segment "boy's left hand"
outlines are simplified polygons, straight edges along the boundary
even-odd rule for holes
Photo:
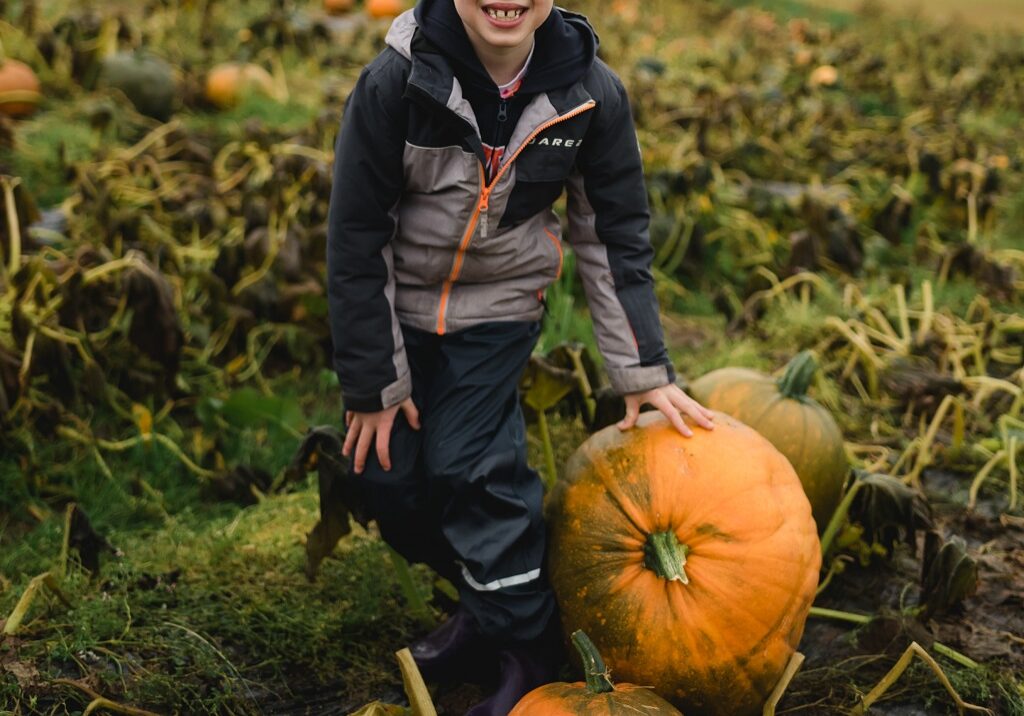
[[[690,437],[694,434],[682,418],[681,413],[688,415],[700,426],[709,430],[714,429],[713,412],[705,408],[674,384],[670,384],[644,392],[625,395],[626,415],[616,426],[621,430],[628,430],[634,426],[639,415],[641,405],[650,404],[662,412],[683,436]]]

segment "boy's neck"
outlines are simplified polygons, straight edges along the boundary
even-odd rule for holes
[[[534,37],[530,36],[523,44],[513,47],[495,47],[484,42],[481,38],[475,37],[473,32],[468,32],[470,41],[483,66],[497,86],[505,85],[513,80],[522,69],[528,58],[533,47]]]

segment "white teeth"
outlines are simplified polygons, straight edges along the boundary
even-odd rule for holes
[[[493,18],[499,20],[513,20],[518,19],[522,12],[520,9],[514,10],[508,10],[488,9],[488,14]]]

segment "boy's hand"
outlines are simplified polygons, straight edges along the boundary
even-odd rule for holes
[[[694,419],[698,425],[710,430],[714,428],[712,411],[705,408],[674,384],[670,384],[644,392],[625,395],[626,413],[625,418],[616,425],[622,431],[632,428],[636,423],[642,404],[650,404],[662,412],[682,435],[690,437],[694,434],[681,417],[681,413],[685,413]]]
[[[391,430],[396,416],[399,410],[403,412],[410,426],[416,430],[420,429],[418,410],[410,397],[401,403],[378,412],[366,413],[346,411],[345,418],[348,429],[342,451],[344,457],[349,457],[355,446],[354,469],[357,474],[362,473],[371,446],[375,441],[378,459],[383,469],[388,472],[391,468],[389,448]]]

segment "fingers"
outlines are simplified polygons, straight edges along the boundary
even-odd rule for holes
[[[625,396],[626,414],[623,420],[616,425],[621,430],[628,430],[634,426],[639,415],[640,409],[640,400],[630,395]]]
[[[693,433],[689,426],[687,426],[680,413],[676,405],[663,393],[659,393],[651,398],[651,404],[666,416],[680,434],[686,437],[692,437]]]
[[[353,459],[354,469],[357,474],[361,474],[365,466],[367,455],[373,443],[375,431],[369,426],[364,426],[359,435]]]
[[[420,430],[419,414],[417,409],[411,398],[406,400],[401,404],[401,408],[409,425],[415,430]]]
[[[710,430],[714,430],[714,416],[713,412],[705,408],[692,398],[681,391],[677,393],[672,393],[671,400],[676,409],[691,417],[697,424],[706,429]]]
[[[349,457],[352,449],[358,439],[362,426],[362,420],[354,420],[351,411],[346,414],[346,424],[347,430],[342,450],[342,456]]]
[[[390,471],[391,467],[389,452],[389,446],[392,423],[384,423],[379,425],[376,434],[376,447],[378,460],[383,470]]]

